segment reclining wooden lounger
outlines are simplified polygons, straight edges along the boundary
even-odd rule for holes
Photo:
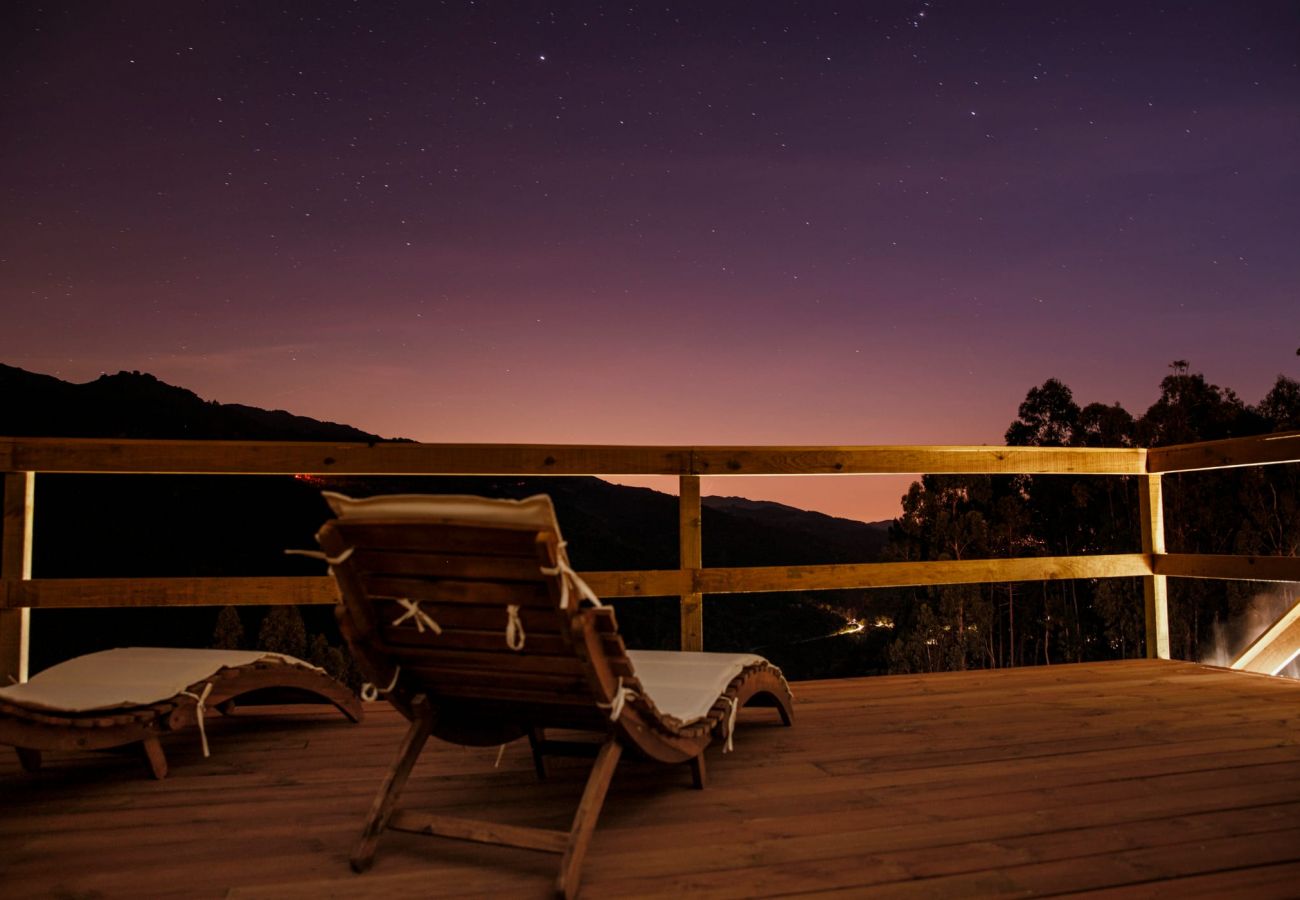
[[[340,590],[339,624],[374,694],[382,694],[411,721],[396,761],[379,789],[351,862],[358,872],[368,869],[385,828],[562,853],[555,893],[568,897],[576,893],[582,862],[616,764],[625,748],[665,763],[689,763],[696,788],[705,785],[704,749],[717,737],[729,746],[737,709],[747,704],[774,706],[787,726],[792,716],[790,689],[778,669],[754,655],[627,651],[613,616],[569,567],[549,496],[539,495],[520,501],[411,495],[355,499],[325,493],[336,516],[316,535]],[[396,800],[429,736],[464,745],[496,745],[528,736],[538,776],[545,777],[545,754],[595,755],[596,760],[569,832],[557,831],[396,810]],[[549,740],[545,728],[579,729],[604,734],[603,744]]]
[[[84,655],[43,670],[26,683],[0,688],[0,744],[14,745],[24,769],[33,773],[40,768],[42,751],[105,749],[139,742],[154,778],[163,779],[168,771],[159,736],[198,723],[205,757],[209,753],[202,715],[209,706],[231,713],[236,699],[253,691],[282,690],[297,700],[305,694],[334,705],[353,722],[360,721],[363,711],[356,695],[319,668],[289,656],[265,652],[159,648],[122,648]]]

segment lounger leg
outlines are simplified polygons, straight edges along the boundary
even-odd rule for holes
[[[363,829],[361,839],[351,857],[351,868],[359,873],[368,869],[372,863],[378,840],[384,830],[393,811],[397,798],[403,789],[415,762],[433,730],[433,711],[422,695],[412,704],[416,715],[411,724],[401,746],[398,757],[386,775],[379,791],[375,798]]]
[[[539,780],[546,780],[547,774],[542,749],[545,738],[543,728],[535,727],[529,730],[529,740],[536,772]]]
[[[39,772],[42,762],[42,756],[40,751],[33,749],[20,747],[16,747],[15,749],[23,770],[31,774]]]
[[[556,895],[567,899],[576,896],[583,861],[616,766],[622,753],[622,746],[612,737],[600,749],[577,810],[570,833],[568,845],[564,853],[556,883]]]
[[[776,705],[783,725],[787,727],[792,726],[792,719],[791,712],[784,703],[778,702]]]
[[[693,782],[693,786],[697,789],[704,789],[706,785],[706,774],[704,753],[702,750],[697,756],[689,760]]]
[[[147,764],[154,778],[160,781],[166,777],[168,770],[168,765],[161,744],[156,736],[148,736],[140,743]]]

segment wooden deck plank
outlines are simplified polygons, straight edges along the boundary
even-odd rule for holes
[[[1154,881],[1097,891],[1083,891],[1060,895],[1078,900],[1094,900],[1104,897],[1114,900],[1154,900],[1160,898],[1177,897],[1181,900],[1221,900],[1235,892],[1242,896],[1291,900],[1296,896],[1296,886],[1300,881],[1300,863],[1282,863],[1179,878]]]
[[[796,727],[779,728],[771,710],[745,710],[732,755],[711,751],[709,789],[691,791],[689,771],[627,760],[616,775],[587,862],[583,888],[589,896],[756,896],[798,893],[915,897],[1085,893],[1089,896],[1288,896],[1300,871],[1300,683],[1182,663],[1140,661],[796,684]],[[258,710],[209,723],[214,756],[202,759],[194,733],[174,734],[166,745],[173,772],[164,782],[150,781],[136,758],[119,754],[52,754],[43,773],[26,776],[12,753],[0,747],[0,880],[6,897],[66,895],[216,897],[549,895],[555,861],[550,855],[389,833],[369,874],[352,875],[346,861],[366,809],[404,728],[403,720],[381,703],[356,727],[324,712],[269,714]],[[567,828],[590,762],[557,758],[548,782],[536,782],[526,741],[510,745],[495,769],[496,749],[436,746],[419,761],[402,805],[443,815],[469,815],[521,827]]]

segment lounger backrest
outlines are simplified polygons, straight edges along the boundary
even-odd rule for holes
[[[548,497],[516,501],[414,495],[358,500],[327,495],[337,515],[317,536],[331,563],[341,591],[340,623],[362,665],[379,686],[400,668],[405,685],[441,700],[471,699],[587,710],[595,716],[617,690],[617,678],[633,676],[610,609],[584,609],[575,590],[565,587],[567,561]]]

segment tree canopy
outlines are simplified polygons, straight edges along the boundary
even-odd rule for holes
[[[900,672],[1047,663],[1139,656],[1144,652],[1142,593],[1138,578],[913,588],[889,653],[890,670]],[[1140,545],[1136,480],[1119,476],[926,476],[910,487],[891,533],[888,555],[897,561],[1136,552]],[[1258,405],[1245,404],[1233,391],[1208,382],[1184,360],[1176,360],[1161,383],[1158,399],[1138,418],[1118,404],[1093,403],[1080,407],[1068,386],[1054,377],[1029,390],[1006,434],[1007,445],[1070,447],[1159,446],[1300,429],[1300,382],[1282,375]],[[1300,550],[1300,465],[1276,465],[1164,476],[1166,542],[1169,552],[1296,555]],[[1171,641],[1175,657],[1205,659],[1264,589],[1253,583],[1170,579]],[[1229,635],[1241,644],[1252,635]]]

